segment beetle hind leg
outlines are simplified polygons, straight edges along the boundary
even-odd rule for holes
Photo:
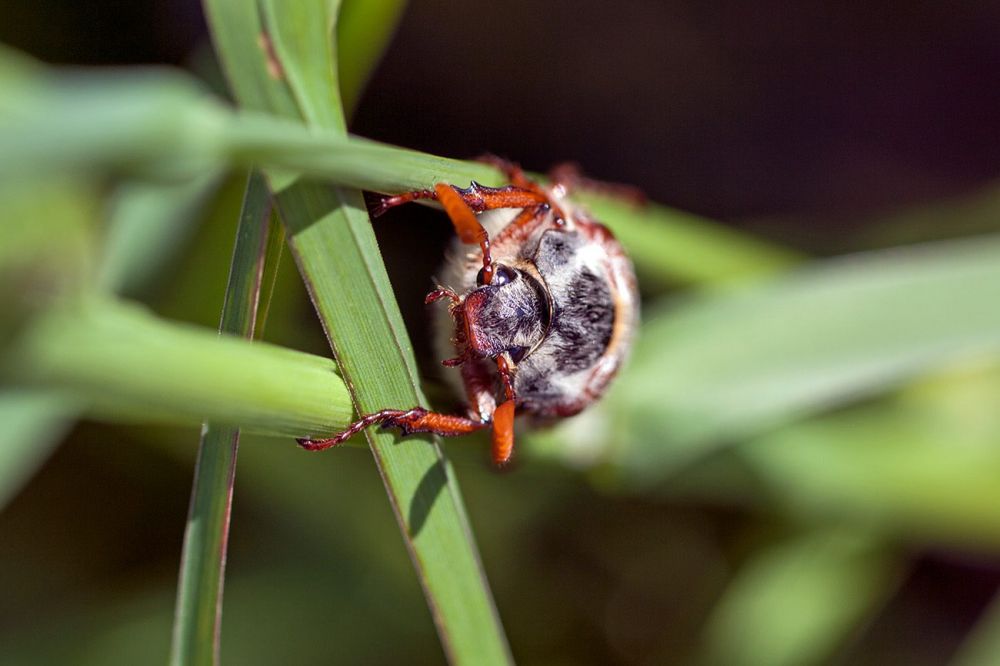
[[[492,439],[491,456],[495,465],[501,467],[507,464],[512,457],[514,442],[513,437],[514,401],[503,402],[496,410],[492,422],[475,420],[460,416],[437,413],[418,407],[408,410],[383,410],[366,416],[356,421],[334,437],[323,439],[300,438],[296,440],[301,447],[309,451],[321,451],[338,446],[368,427],[378,425],[382,429],[399,429],[403,436],[415,433],[430,433],[445,437],[460,436],[492,427]]]
[[[365,416],[351,424],[344,430],[333,437],[324,439],[298,438],[297,442],[302,448],[312,451],[324,450],[341,444],[369,426],[378,425],[383,429],[398,428],[404,436],[412,433],[425,432],[447,437],[468,434],[487,427],[490,424],[458,416],[431,412],[421,407],[416,407],[409,410],[395,410],[387,409]]]

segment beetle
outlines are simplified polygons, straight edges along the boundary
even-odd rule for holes
[[[441,183],[432,190],[413,191],[383,198],[373,212],[374,217],[395,206],[423,199],[436,200],[449,216],[457,235],[443,269],[438,287],[426,296],[426,304],[445,300],[449,306],[436,316],[437,348],[446,359],[442,364],[459,370],[451,379],[469,407],[465,416],[436,413],[419,406],[407,410],[387,409],[363,417],[332,438],[296,440],[306,450],[323,450],[340,444],[370,425],[399,429],[403,435],[423,431],[453,437],[492,427],[492,460],[498,467],[508,463],[514,451],[514,413],[527,414],[535,423],[546,423],[577,414],[602,396],[629,352],[639,317],[639,300],[633,267],[623,248],[607,228],[569,200],[568,193],[573,187],[590,182],[569,166],[552,171],[552,185],[546,188],[528,178],[517,165],[492,156],[484,158],[505,173],[509,185],[489,188],[473,181],[467,189]]]

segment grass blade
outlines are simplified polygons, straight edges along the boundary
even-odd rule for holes
[[[334,433],[349,423],[353,412],[347,391],[332,360],[262,343],[250,343],[198,327],[160,320],[135,306],[98,298],[67,305],[37,318],[3,357],[3,378],[16,388],[49,389],[77,401],[94,415],[108,420],[196,425],[209,421],[264,434],[294,437],[309,432]]]
[[[0,177],[12,179],[67,170],[92,174],[96,168],[115,169],[140,166],[175,175],[229,163],[271,167],[271,183],[280,189],[292,181],[287,173],[277,181],[273,169],[309,175],[353,188],[390,192],[426,188],[437,182],[501,184],[501,174],[486,165],[433,156],[298,123],[299,104],[283,78],[275,79],[274,35],[265,37],[257,16],[232,16],[214,37],[221,52],[239,50],[241,57],[226,65],[235,94],[250,111],[232,112],[210,98],[193,81],[173,73],[150,71],[124,79],[96,74],[32,77],[17,97],[18,111],[0,121]],[[668,283],[724,282],[744,275],[786,268],[798,262],[796,255],[699,217],[655,205],[637,209],[606,197],[587,195],[583,201],[615,231],[632,254],[644,277]],[[317,119],[324,111],[320,101],[305,99]],[[244,33],[258,36],[246,42],[235,36]],[[269,110],[286,118],[263,114],[259,110]]]
[[[328,334],[359,411],[367,412],[384,407],[423,403],[409,341],[390,288],[360,193],[300,182],[285,188],[286,180],[279,185],[278,205],[289,232],[289,243]],[[369,432],[367,436],[422,583],[448,657],[455,663],[507,663],[511,659],[482,571],[452,471],[431,437],[415,438],[398,447],[392,434]],[[281,71],[289,73],[276,86],[292,85],[303,115],[313,122],[325,122],[336,128],[344,125],[324,117],[313,100],[328,100],[339,96],[329,74],[298,62],[300,57],[329,63],[327,53],[301,52],[301,44],[317,43],[316,31],[332,29],[330,4],[310,3],[291,8],[285,3],[265,3],[268,35]],[[265,82],[268,62],[250,56],[253,33],[243,35],[244,44],[236,48],[234,34],[217,41],[231,78],[246,72],[246,61],[259,63],[253,79]],[[233,3],[208,2],[208,9],[215,32],[230,32],[230,13],[250,13],[252,2],[238,8]],[[254,83],[234,81],[234,89],[255,89]],[[332,52],[327,32],[325,49]],[[311,19],[300,13],[312,10]]]
[[[219,663],[222,607],[222,594],[239,434],[237,428],[206,423],[203,429],[198,453],[181,561],[171,657],[171,664],[210,664]],[[270,195],[266,180],[255,171],[249,178],[241,214],[221,318],[220,331],[253,340],[269,247],[273,248],[271,237],[280,233],[270,225]]]
[[[768,487],[767,496],[797,521],[862,523],[875,526],[885,535],[901,541],[933,543],[949,548],[995,552],[1000,545],[1000,518],[995,509],[1000,500],[995,470],[1000,469],[1000,452],[995,445],[1000,433],[1000,415],[994,407],[1000,399],[1000,365],[983,365],[974,360],[917,382],[893,398],[794,423],[750,441],[734,451],[753,477]]]

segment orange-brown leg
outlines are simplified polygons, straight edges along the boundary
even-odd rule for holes
[[[491,257],[489,236],[484,227],[480,224],[473,211],[453,188],[445,184],[437,184],[435,188],[437,199],[441,203],[452,222],[458,236],[463,243],[472,244],[479,244],[482,252],[483,278],[485,284],[489,284],[492,280],[494,270]]]
[[[493,240],[494,243],[506,242],[512,239],[526,239],[537,229],[537,225],[545,220],[551,209],[550,204],[538,204],[523,210],[505,227],[499,232]]]
[[[318,451],[337,446],[369,426],[380,425],[383,429],[399,428],[403,435],[419,432],[428,432],[443,436],[457,436],[471,433],[484,428],[490,424],[459,416],[436,413],[419,407],[408,410],[384,410],[361,418],[333,437],[325,439],[300,438],[296,440],[305,450]]]
[[[514,432],[513,428],[516,402],[512,379],[512,372],[505,355],[496,358],[497,367],[503,386],[505,401],[496,408],[493,415],[492,451],[492,458],[495,465],[502,466],[508,463],[513,453],[514,443]]]
[[[492,459],[495,465],[502,466],[509,462],[513,452],[514,444],[514,433],[513,426],[515,411],[515,404],[514,400],[508,400],[496,408],[493,417],[492,450],[491,448]]]
[[[450,186],[475,213],[502,208],[522,208],[547,201],[547,196],[535,187],[528,188],[511,185],[500,187],[487,187],[473,181],[467,189]],[[434,190],[417,190],[383,198],[373,211],[373,216],[377,217],[391,208],[415,201],[429,199],[433,200],[438,199],[437,185]]]

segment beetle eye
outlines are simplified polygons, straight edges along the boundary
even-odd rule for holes
[[[494,272],[492,280],[490,284],[494,286],[502,286],[514,280],[517,276],[517,272],[513,269],[507,266],[500,264],[493,264]],[[479,287],[485,285],[485,267],[477,273],[476,282]]]
[[[495,268],[495,272],[493,277],[492,284],[497,286],[501,286],[513,281],[517,276],[516,270],[504,265],[497,265]]]

